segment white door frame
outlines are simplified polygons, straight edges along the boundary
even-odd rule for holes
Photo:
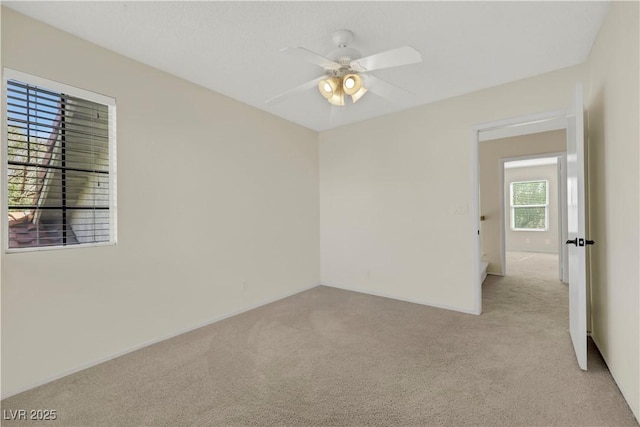
[[[562,109],[509,118],[501,120],[473,125],[471,129],[471,168],[472,184],[471,193],[472,197],[471,206],[472,258],[472,279],[475,303],[473,312],[478,315],[482,313],[482,287],[480,267],[480,256],[481,252],[480,241],[479,184],[479,145],[481,141],[480,132],[495,131],[505,131],[505,136],[526,134],[535,132],[523,130],[529,125],[544,124],[560,119],[566,119],[568,110]],[[556,130],[563,127],[555,127]]]
[[[568,238],[567,190],[566,181],[567,183],[567,155],[565,150],[564,155],[559,159],[561,163],[559,165],[558,176],[559,210],[558,214],[559,222],[559,259],[561,268],[559,280],[566,284],[569,284],[568,247],[565,243]]]
[[[507,208],[504,189],[505,163],[514,161],[549,158],[557,158],[557,177],[558,229],[557,238],[558,242],[559,268],[558,272],[560,280],[566,283],[568,282],[567,246],[563,243],[566,241],[566,224],[567,220],[566,207],[566,186],[562,184],[566,182],[566,151],[562,152],[541,153],[514,157],[500,158],[500,165],[499,183],[500,193],[500,221],[501,225],[500,232],[501,276],[506,276],[506,235],[507,219],[505,212]]]

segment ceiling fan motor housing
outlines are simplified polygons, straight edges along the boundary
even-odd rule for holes
[[[334,50],[329,53],[328,58],[333,60],[339,64],[344,67],[348,67],[353,60],[361,57],[360,52],[353,48],[348,47],[340,47]]]
[[[346,29],[342,29],[334,32],[332,36],[332,41],[336,44],[338,48],[330,52],[327,57],[338,63],[343,67],[348,67],[352,60],[362,57],[361,56],[360,52],[355,49],[348,47],[348,46],[354,38],[354,33],[351,31]]]
[[[354,38],[354,33],[347,29],[342,29],[335,31],[332,35],[332,41],[339,47],[346,47]]]

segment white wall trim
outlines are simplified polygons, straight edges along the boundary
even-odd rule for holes
[[[517,127],[528,124],[532,124],[555,119],[559,117],[566,117],[567,112],[566,109],[555,110],[508,118],[490,122],[476,124],[471,127],[478,131],[488,131],[506,127]],[[526,134],[545,132],[533,129]],[[480,141],[491,140],[482,138]],[[566,123],[565,126],[557,129],[566,128]]]
[[[559,264],[560,268],[559,275],[559,279],[564,283],[568,284],[569,280],[568,275],[568,248],[565,243],[568,238],[567,188],[565,184],[567,182],[566,171],[567,156],[565,151],[564,155],[559,157],[557,166],[558,180],[558,197],[559,201],[558,212],[559,223],[558,242]]]
[[[142,343],[94,360],[64,371],[49,376],[42,380],[9,392],[0,394],[0,400],[8,398],[18,394],[78,372],[146,347],[198,329],[257,308],[314,288],[321,285],[319,282],[313,285],[308,286],[262,301],[205,321],[158,338],[146,341]]]
[[[543,118],[536,121],[491,129],[486,129],[480,136],[480,141],[484,141],[518,136],[564,129],[566,128],[566,117],[559,116],[551,118]]]
[[[598,344],[598,340],[596,335],[592,332],[587,335],[590,335],[595,345],[603,359],[607,367],[617,386],[624,398],[629,408],[634,415],[638,423],[640,423],[640,414],[633,410],[635,409],[628,404],[631,402],[631,396],[627,393],[618,380],[614,371],[612,371],[605,355],[601,350],[601,346]]]
[[[478,315],[482,313],[482,293],[481,266],[480,261],[482,250],[481,250],[480,227],[479,184],[479,132],[482,126],[474,126],[471,130],[471,196],[471,219],[472,247],[472,284],[474,291],[474,314]]]
[[[58,92],[60,92],[94,102],[109,106],[115,106],[117,102],[115,98],[77,87],[67,84],[33,75],[13,69],[7,67],[3,67],[4,80],[9,80],[13,79],[41,87]]]
[[[480,315],[475,310],[471,310],[434,303],[422,300],[408,298],[404,298],[384,293],[373,291],[332,284],[321,281],[320,285],[323,286],[339,289],[355,292],[363,294],[381,297],[411,303],[418,304],[430,307],[474,315]]]

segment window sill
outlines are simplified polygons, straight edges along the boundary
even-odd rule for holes
[[[33,247],[21,248],[11,248],[5,249],[5,253],[9,254],[46,251],[63,250],[81,248],[99,247],[106,246],[114,246],[118,243],[115,241],[110,242],[98,243],[89,243],[60,246]]]

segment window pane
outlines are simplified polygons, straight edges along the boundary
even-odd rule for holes
[[[59,246],[63,244],[64,237],[66,237],[67,244],[74,244],[78,243],[74,236],[64,224],[62,218],[62,210],[54,209],[42,211],[40,216],[36,222],[34,215],[9,209],[9,248],[45,247],[46,246]]]
[[[111,203],[112,199],[110,153],[113,136],[111,132],[113,104],[104,104],[73,96],[64,89],[57,91],[11,79],[6,79],[7,89],[4,100],[7,117],[6,137],[7,143],[8,221],[9,248],[27,248],[109,242],[113,239]]]
[[[7,169],[8,177],[8,192],[9,206],[15,206],[32,205],[38,193],[38,188],[41,187],[43,180],[39,176],[37,167],[9,165]]]
[[[513,199],[512,203],[514,206],[523,205],[545,205],[547,200],[547,190],[546,181],[534,181],[532,182],[517,182],[513,183]]]
[[[514,228],[519,229],[545,229],[545,214],[546,209],[543,207],[514,207]]]

